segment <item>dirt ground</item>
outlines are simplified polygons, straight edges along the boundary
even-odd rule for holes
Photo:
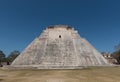
[[[120,82],[120,67],[91,67],[87,68],[78,70],[35,70],[31,69],[30,71],[30,69],[22,70],[14,70],[0,69],[0,82]]]

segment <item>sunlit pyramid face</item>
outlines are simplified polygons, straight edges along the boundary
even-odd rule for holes
[[[97,50],[85,39],[81,37],[80,36],[77,31],[75,31],[72,27],[65,25],[56,25],[54,26],[50,26],[45,29],[39,37],[34,40],[33,41],[15,60],[12,64],[12,66],[21,67],[36,67],[40,69],[54,69],[52,68],[61,69],[76,69],[80,67],[81,66],[100,66],[109,65],[107,62]]]

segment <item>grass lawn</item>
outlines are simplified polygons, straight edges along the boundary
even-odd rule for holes
[[[25,70],[6,70],[0,69],[0,82],[120,82],[120,67],[91,67],[87,68],[78,70],[31,70],[33,69]]]

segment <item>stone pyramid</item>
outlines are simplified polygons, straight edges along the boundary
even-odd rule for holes
[[[47,29],[43,31],[40,37],[36,38],[17,58],[13,61],[12,66],[19,67],[36,67],[40,69],[50,69],[54,68],[58,69],[60,68],[65,69],[63,68],[72,69],[78,68],[82,66],[101,66],[108,65],[108,63],[100,53],[85,39],[80,36],[77,31],[73,29],[73,28],[66,25],[56,25],[54,26],[50,26],[46,28]]]

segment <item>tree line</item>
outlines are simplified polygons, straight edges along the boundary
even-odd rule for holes
[[[13,62],[16,57],[20,54],[20,51],[16,50],[12,51],[7,57],[5,54],[1,49],[0,52],[0,66],[2,62]]]
[[[117,61],[119,65],[120,63],[120,44],[119,44],[115,46],[115,51],[111,54]]]

